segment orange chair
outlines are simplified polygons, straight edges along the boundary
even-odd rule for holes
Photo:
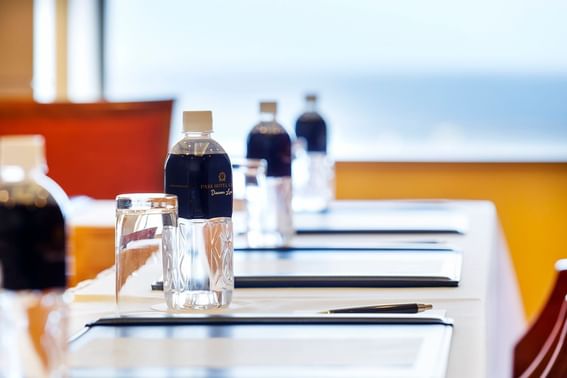
[[[105,102],[95,103],[52,103],[44,104],[29,102],[0,102],[0,135],[42,134],[45,138],[47,162],[50,176],[61,185],[68,195],[86,195],[98,199],[113,199],[118,193],[137,192],[163,192],[163,167],[167,152],[173,100],[159,101],[118,103]]]
[[[528,371],[541,373],[547,362],[551,356],[544,354],[550,352],[549,350],[551,341],[557,342],[557,331],[558,333],[556,322],[563,316],[567,316],[567,308],[563,309],[564,304],[567,293],[567,259],[557,261],[556,268],[558,273],[554,286],[550,295],[540,314],[531,325],[525,334],[515,347],[514,352],[513,377],[535,376],[533,375],[524,375]],[[535,366],[539,366],[538,370]]]

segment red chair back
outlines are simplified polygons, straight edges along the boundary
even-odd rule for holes
[[[45,138],[48,175],[60,184],[68,195],[87,195],[97,199],[113,199],[118,193],[137,192],[163,192],[163,167],[167,152],[173,100],[160,101],[119,103],[102,102],[98,103],[55,103],[43,104],[28,102],[0,102],[0,135],[42,134]]]
[[[548,377],[546,370],[551,370],[557,361],[555,351],[562,349],[562,340],[564,344],[564,329],[567,324],[567,301],[564,299],[558,316],[555,322],[553,322],[551,331],[544,343],[540,351],[536,356],[530,365],[522,374],[519,378],[531,378]]]
[[[551,334],[558,318],[567,293],[567,259],[558,261],[556,265],[557,277],[554,286],[550,295],[540,314],[531,325],[520,341],[516,345],[514,351],[514,356],[513,377],[520,377],[531,366],[543,349]]]
[[[561,330],[559,337],[558,343],[554,351],[546,368],[543,373],[543,376],[550,378],[563,378],[567,377],[567,317],[565,317]],[[564,307],[567,307],[567,296],[564,303]]]

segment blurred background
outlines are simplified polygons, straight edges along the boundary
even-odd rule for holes
[[[447,0],[393,2],[365,0],[207,1],[105,0],[103,9],[97,1],[69,0],[68,60],[69,70],[69,100],[97,100],[101,95],[112,101],[169,97],[177,98],[171,139],[179,137],[181,109],[212,109],[215,113],[216,138],[234,154],[243,154],[245,135],[257,119],[258,99],[275,99],[279,101],[280,121],[291,130],[302,109],[304,91],[317,91],[321,97],[321,108],[332,127],[331,150],[338,160],[384,159],[523,159],[532,158],[551,160],[567,155],[567,49],[563,48],[567,35],[567,3],[559,1],[547,2],[544,7],[536,0],[483,0],[462,4]],[[46,44],[37,47],[39,53],[34,96],[38,101],[51,101],[55,94],[54,70],[41,63],[53,59]],[[47,39],[51,0],[36,0],[37,38]]]
[[[169,145],[180,137],[182,109],[213,109],[216,138],[232,156],[243,156],[247,131],[258,121],[258,100],[271,99],[279,101],[279,120],[290,132],[303,108],[303,96],[307,91],[320,94],[320,110],[330,126],[330,153],[337,162],[336,198],[434,198],[488,199],[495,202],[513,255],[528,317],[538,312],[553,278],[553,261],[566,256],[567,202],[567,28],[567,3],[563,1],[511,0],[457,2],[446,0],[419,1],[323,0],[240,1],[124,0],[0,0],[0,95],[4,98],[32,98],[39,102],[68,101],[74,102],[123,101],[175,98]]]

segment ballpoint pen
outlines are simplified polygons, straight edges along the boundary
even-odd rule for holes
[[[349,308],[333,309],[320,312],[322,313],[332,314],[343,313],[416,313],[424,311],[430,310],[434,307],[430,304],[407,303],[405,304],[393,304],[358,307]]]

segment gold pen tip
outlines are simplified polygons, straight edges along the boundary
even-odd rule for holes
[[[429,304],[418,304],[418,311],[420,312],[424,311],[431,310],[433,309],[433,305]]]

